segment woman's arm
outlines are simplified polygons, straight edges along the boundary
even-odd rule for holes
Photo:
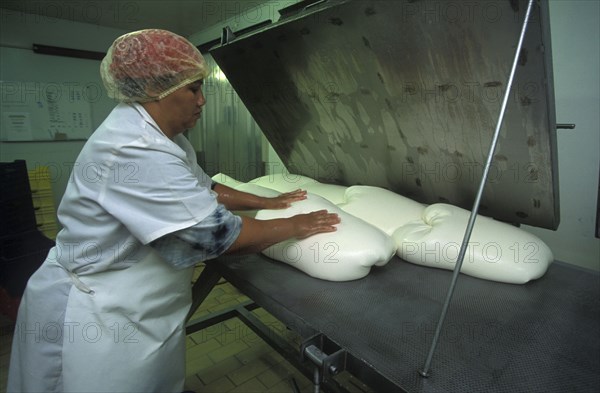
[[[302,239],[318,233],[331,232],[336,230],[336,226],[340,221],[339,215],[322,210],[305,214],[301,214],[286,218],[266,220],[258,220],[248,217],[241,217],[242,223],[240,234],[231,246],[227,249],[226,253],[250,253],[259,252],[272,245],[291,238]],[[306,199],[306,191],[299,190],[286,193],[274,198],[267,198],[240,191],[218,183],[213,188],[218,195],[217,201],[230,210],[257,209],[283,209],[289,207],[291,203]]]
[[[222,205],[218,205],[217,209],[210,215],[195,225],[163,236],[149,244],[177,269],[192,266],[201,261],[210,260],[224,253],[236,253],[241,254],[259,252],[265,248],[281,241],[291,238],[304,238],[317,233],[336,231],[335,226],[341,221],[336,214],[330,214],[323,210],[310,213],[297,215],[289,218],[266,220],[256,220],[251,218],[235,216]]]
[[[291,203],[306,199],[306,191],[298,190],[287,193],[284,193],[277,197],[273,198],[269,198],[263,197],[237,190],[217,182],[213,189],[218,194],[217,201],[225,206],[229,210],[242,210],[265,209],[283,209],[289,207]]]
[[[340,220],[339,216],[334,213],[330,213],[325,210],[321,210],[305,214],[301,214],[286,218],[266,220],[258,220],[248,217],[242,217],[242,226],[240,234],[226,253],[251,253],[258,252],[272,245],[291,238],[302,239],[319,233],[332,232],[336,231],[335,225],[339,224]]]

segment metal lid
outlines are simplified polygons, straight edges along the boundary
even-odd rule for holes
[[[230,40],[213,49],[211,53],[289,170],[324,182],[345,185],[363,184],[383,187],[426,204],[444,202],[470,209],[476,194],[498,116],[525,9],[524,1],[484,0],[465,2],[431,1],[330,1],[285,16],[278,22]],[[500,137],[479,213],[505,221],[555,229],[559,222],[556,135],[547,3],[543,0],[533,10]]]

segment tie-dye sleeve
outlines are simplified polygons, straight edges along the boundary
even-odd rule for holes
[[[178,269],[189,267],[201,262],[215,258],[225,252],[235,241],[240,234],[242,222],[240,217],[233,214],[222,205],[218,205],[214,212],[196,225],[165,235],[149,244],[168,262]]]

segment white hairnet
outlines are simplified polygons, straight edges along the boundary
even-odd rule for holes
[[[126,102],[147,102],[161,99],[181,87],[204,78],[208,75],[208,68],[199,50],[186,39],[169,31],[157,29],[147,29],[126,34],[116,39],[109,49],[100,66],[100,73],[109,97]]]

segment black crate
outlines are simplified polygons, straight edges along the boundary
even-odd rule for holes
[[[54,242],[43,235],[37,228],[28,175],[25,161],[19,160],[11,163],[0,163],[0,222],[2,223],[0,233],[0,287],[4,287],[11,297],[20,297],[25,289],[28,279],[44,261],[50,248],[54,246]]]
[[[0,222],[2,223],[0,231],[0,238],[9,237],[36,230],[36,223],[35,212],[33,204],[25,160],[18,160],[11,163],[0,163]]]

